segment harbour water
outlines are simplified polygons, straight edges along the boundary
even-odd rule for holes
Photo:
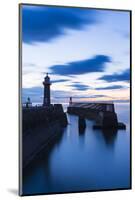
[[[25,174],[23,185],[23,194],[56,193],[64,192],[87,191],[99,190],[129,188],[130,186],[130,105],[127,103],[121,103],[115,104],[115,109],[117,113],[119,121],[126,124],[126,130],[119,130],[116,132],[109,131],[103,132],[100,130],[92,130],[93,121],[86,120],[86,128],[84,133],[79,134],[78,129],[78,116],[68,115],[68,120],[69,124],[64,130],[62,134],[58,139],[55,144],[52,144],[50,148],[47,152],[43,152],[39,159],[34,163],[32,164]]]

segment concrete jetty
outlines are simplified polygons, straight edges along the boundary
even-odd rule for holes
[[[112,102],[100,102],[80,103],[76,103],[74,102],[68,106],[67,111],[70,114],[77,115],[82,117],[85,118],[96,121],[95,122],[95,124],[93,126],[94,129],[126,129],[126,125],[120,122],[118,122],[117,114],[115,111],[114,103]]]

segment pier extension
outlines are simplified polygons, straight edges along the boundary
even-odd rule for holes
[[[92,120],[96,121],[95,122],[94,126],[93,124],[93,129],[126,129],[126,125],[120,122],[118,122],[117,114],[116,114],[114,106],[114,103],[110,102],[104,103],[106,102],[95,103],[95,102],[93,103],[73,103],[68,106],[67,111],[70,114],[77,115],[77,116]]]

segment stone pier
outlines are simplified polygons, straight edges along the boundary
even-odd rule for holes
[[[67,119],[66,113],[64,113],[63,108],[61,104],[54,104],[56,105],[51,105],[48,107],[37,107],[23,108],[23,128],[22,132],[23,156],[23,168],[27,167],[31,161],[35,159],[38,154],[43,149],[52,142],[54,142],[56,137],[63,132],[63,128],[65,128],[66,127],[68,122]]]
[[[93,126],[94,129],[126,129],[126,125],[120,122],[118,122],[117,113],[115,112],[114,103],[110,102],[101,102],[97,103],[93,102],[95,103],[73,103],[67,108],[67,112],[70,114],[77,115],[87,119],[94,120],[95,122],[95,124]]]

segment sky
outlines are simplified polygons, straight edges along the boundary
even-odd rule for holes
[[[51,99],[52,103],[65,103],[69,101],[69,97],[72,96],[74,101],[100,101],[109,100],[125,102],[125,101],[129,101],[130,95],[130,17],[130,13],[126,11],[116,11],[92,9],[71,8],[57,7],[23,5],[22,8],[22,101],[26,103],[27,97],[30,97],[32,102],[37,103],[43,103],[43,86],[42,81],[48,72],[51,80]]]

